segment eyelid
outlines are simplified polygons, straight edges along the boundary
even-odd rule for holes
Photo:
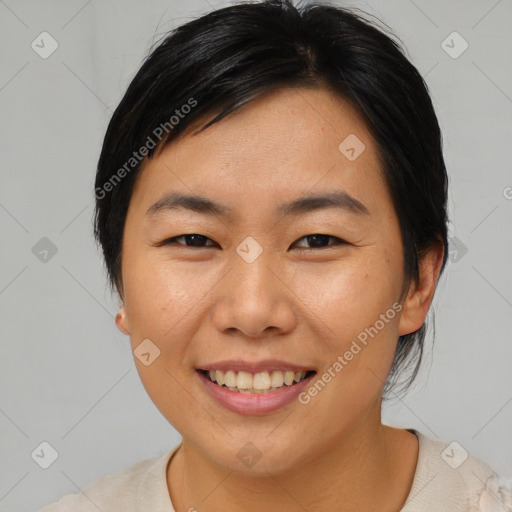
[[[196,246],[191,246],[177,242],[174,240],[189,236],[198,236],[202,237],[208,241],[214,242],[215,245],[220,245],[208,236],[197,233],[186,233],[184,234],[168,238],[155,244],[155,246],[159,247],[176,243],[185,248],[198,249],[202,249],[215,246],[214,245]],[[339,237],[322,233],[313,233],[302,236],[292,243],[291,248],[299,242],[310,237],[317,236],[322,236],[335,241],[337,243],[321,247],[314,247],[310,248],[306,247],[299,247],[299,249],[308,251],[313,250],[320,250],[339,245],[350,245],[350,243]]]
[[[188,246],[188,245],[176,242],[175,240],[183,237],[192,236],[200,236],[204,238],[209,241],[211,241],[218,245],[214,240],[207,236],[199,233],[184,233],[184,234],[171,237],[168,238],[156,243],[155,246],[159,247],[171,244],[171,243],[175,243],[186,248],[193,248],[200,249],[208,247],[213,247],[213,245],[208,245],[201,247]]]
[[[324,247],[320,247],[316,248],[315,247],[309,248],[301,247],[298,249],[313,250],[321,250],[336,246],[337,245],[349,245],[349,242],[339,237],[322,233],[311,233],[313,234],[306,235],[293,242],[292,246],[296,244],[300,241],[309,237],[316,236],[321,236],[326,237],[335,241],[335,244],[330,244]]]

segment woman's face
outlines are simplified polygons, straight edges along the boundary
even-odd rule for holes
[[[376,152],[376,145],[362,120],[349,104],[326,90],[281,89],[255,101],[198,135],[188,135],[145,164],[135,187],[126,220],[122,251],[123,315],[117,318],[118,327],[130,336],[136,365],[145,388],[159,410],[187,441],[212,462],[237,471],[281,472],[326,452],[333,443],[380,425],[380,395],[394,356],[398,336],[419,328],[408,316],[407,304],[398,305],[404,278],[400,230]],[[237,385],[283,387],[262,393],[238,393],[208,381],[200,369],[228,370],[262,374],[251,380],[252,375],[224,373],[224,379],[238,378]],[[317,374],[293,386],[283,385],[278,369],[313,371]],[[185,203],[174,205],[170,194],[201,196],[205,202]],[[262,457],[252,470],[243,460],[252,449]],[[219,211],[206,207],[206,200],[219,206]],[[337,200],[308,199],[328,195]]]

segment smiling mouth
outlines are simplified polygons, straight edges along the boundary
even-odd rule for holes
[[[197,370],[212,382],[219,386],[235,392],[251,394],[259,394],[273,392],[284,388],[293,386],[317,373],[313,370],[296,372],[290,371],[277,371],[263,372],[254,374],[247,372],[230,370],[225,372],[218,370],[204,370]]]

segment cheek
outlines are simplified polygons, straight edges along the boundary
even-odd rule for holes
[[[125,302],[130,321],[132,334],[160,339],[173,334],[175,325],[181,325],[186,317],[200,301],[202,296],[206,293],[207,283],[202,278],[201,272],[195,272],[191,275],[190,269],[179,265],[174,262],[154,261],[141,257],[126,257],[124,262],[123,277],[125,281]]]
[[[338,263],[329,270],[310,274],[301,287],[307,295],[305,300],[314,314],[313,322],[321,329],[318,355],[325,365],[325,370],[336,375],[323,398],[325,404],[339,403],[353,410],[364,409],[378,396],[386,380],[393,361],[398,337],[398,326],[401,307],[398,302],[402,281],[400,254],[386,253],[379,249],[367,248],[355,258],[342,264]]]
[[[364,248],[348,259],[311,267],[307,272],[295,274],[294,279],[296,292],[312,312],[322,320],[341,339],[346,340],[353,337],[366,327],[375,323],[399,298],[402,283],[400,265],[400,258],[387,254],[376,248]]]
[[[190,395],[183,391],[183,366],[187,367],[186,357],[189,341],[193,336],[195,309],[207,291],[205,283],[169,262],[157,264],[131,254],[123,260],[123,276],[125,287],[125,305],[130,324],[130,340],[138,374],[149,397],[164,416],[178,429],[183,428],[183,411],[190,407]],[[158,355],[149,365],[145,365],[137,356],[137,347],[147,338],[156,345]]]

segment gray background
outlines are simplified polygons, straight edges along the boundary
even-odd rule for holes
[[[93,479],[166,451],[180,439],[146,395],[135,368],[128,340],[113,325],[117,304],[108,291],[100,257],[92,239],[93,183],[95,168],[107,122],[155,37],[226,1],[26,1],[0,0],[0,134],[1,152],[0,223],[1,227],[0,304],[1,347],[0,370],[0,511],[35,510],[68,492],[75,492]],[[510,62],[512,1],[442,1],[374,0],[350,3],[380,17],[397,32],[429,86],[444,135],[446,160],[451,181],[450,230],[454,249],[436,296],[436,343],[427,353],[426,366],[406,398],[396,399],[385,407],[384,420],[390,424],[414,428],[448,442],[455,440],[504,475],[512,476],[512,265],[512,174],[510,164],[510,124],[512,112],[512,75]],[[60,455],[45,471],[30,456],[43,440],[49,442]],[[441,43],[455,30],[470,44],[457,59],[447,53]],[[60,46],[45,60],[30,46],[46,30]],[[45,254],[37,243],[43,236],[51,240],[58,252]],[[461,49],[462,40],[447,41],[452,53]]]

